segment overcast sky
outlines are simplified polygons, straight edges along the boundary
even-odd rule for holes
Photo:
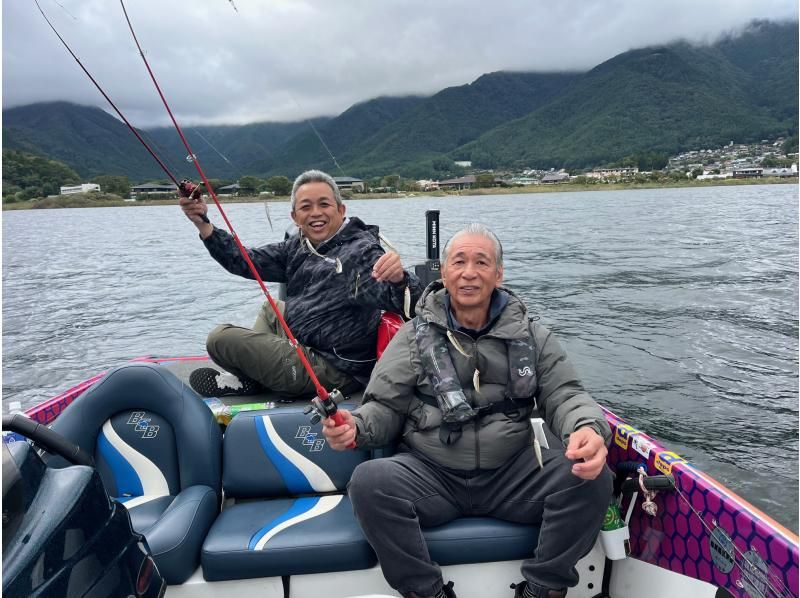
[[[319,115],[336,115],[357,102],[383,95],[431,94],[446,87],[471,82],[482,74],[500,70],[586,70],[628,49],[682,39],[703,43],[740,29],[753,19],[798,19],[796,0],[236,0],[228,0],[128,0],[126,7],[147,56],[178,119],[183,124],[239,124],[261,121],[286,121]],[[38,0],[48,16],[85,65],[133,124],[143,127],[168,124],[167,117],[133,43],[119,3],[111,0]],[[55,37],[31,0],[3,0],[2,5],[3,60],[2,89],[4,108],[41,101],[64,100],[107,108],[106,102]]]

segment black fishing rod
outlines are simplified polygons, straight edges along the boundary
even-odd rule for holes
[[[63,45],[90,80],[125,124],[158,164],[172,182],[178,187],[181,185],[173,174],[145,140],[119,109],[113,101],[87,69],[78,57],[57,30],[44,12],[37,0],[33,0],[44,19]]]

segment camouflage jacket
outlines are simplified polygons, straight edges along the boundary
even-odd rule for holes
[[[250,258],[264,281],[286,283],[286,291],[284,316],[294,335],[302,345],[319,353],[341,371],[354,376],[368,375],[375,363],[377,329],[382,309],[403,314],[405,288],[410,289],[412,310],[422,291],[419,280],[407,271],[401,283],[378,282],[371,275],[373,265],[384,252],[379,242],[377,226],[364,224],[359,218],[352,217],[334,237],[315,248],[324,258],[311,253],[298,235],[277,243],[247,249]],[[231,273],[250,279],[254,278],[231,236],[226,232],[216,228],[204,242],[212,257]],[[341,272],[337,274],[336,257],[341,261]]]
[[[508,340],[528,338],[533,341],[536,382],[535,394],[536,407],[530,406],[521,417],[510,417],[501,411],[475,419],[462,427],[462,435],[454,444],[444,445],[438,432],[443,418],[440,409],[420,399],[421,395],[434,396],[435,392],[420,359],[413,322],[407,322],[392,340],[374,370],[365,392],[362,405],[354,412],[357,428],[357,444],[361,447],[377,447],[401,440],[410,450],[422,453],[440,465],[457,470],[496,469],[534,441],[528,417],[543,417],[547,425],[551,449],[558,449],[559,441],[566,442],[572,432],[583,426],[592,426],[608,443],[611,433],[603,412],[583,387],[574,369],[554,335],[544,326],[529,320],[526,307],[509,289],[501,289],[508,297],[508,302],[492,325],[476,339],[449,326],[444,300],[445,292],[441,282],[433,282],[425,291],[416,308],[417,315],[427,320],[432,328],[443,335],[448,331],[456,337],[466,356],[452,348],[449,352],[465,396],[474,408],[504,400],[509,377]],[[479,391],[474,385],[475,370],[479,371]]]

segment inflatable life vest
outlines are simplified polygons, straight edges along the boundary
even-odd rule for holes
[[[503,399],[477,408],[470,404],[465,395],[451,356],[447,337],[440,328],[417,316],[412,320],[415,330],[415,337],[423,369],[434,389],[435,397],[418,394],[418,398],[427,404],[439,408],[442,412],[442,422],[439,435],[442,442],[447,445],[455,443],[461,435],[461,427],[471,420],[493,413],[503,413],[514,420],[527,416],[527,407],[535,405],[535,394],[537,382],[533,339],[529,336],[522,339],[511,339],[506,341],[508,361],[508,379]]]

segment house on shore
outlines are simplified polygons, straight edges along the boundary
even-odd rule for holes
[[[569,173],[563,172],[551,172],[543,176],[541,180],[541,184],[556,184],[569,181],[570,177]]]

